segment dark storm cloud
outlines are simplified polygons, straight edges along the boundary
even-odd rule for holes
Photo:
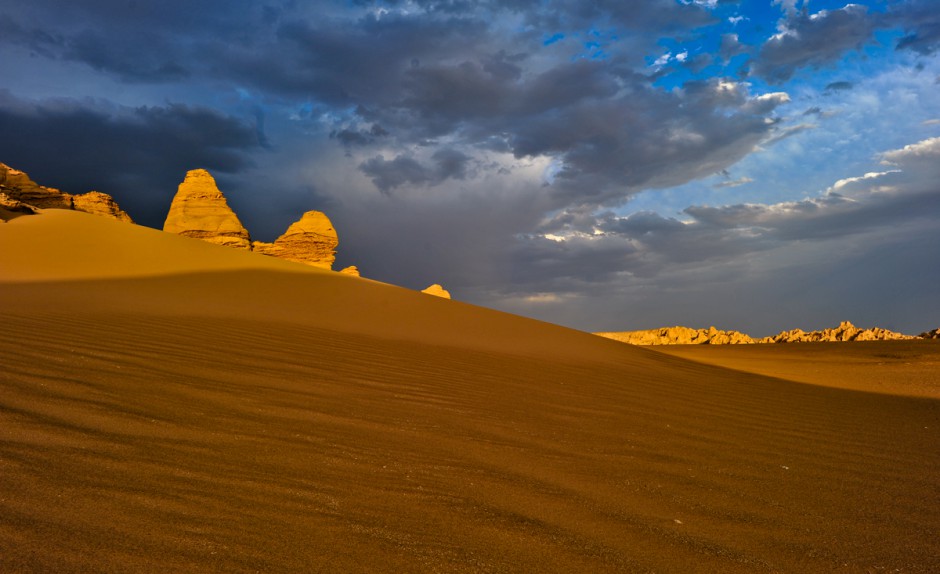
[[[208,30],[233,42],[252,35],[253,23],[244,17],[255,14],[250,2],[239,3],[216,0],[195,3],[178,1],[170,1],[157,4],[108,0],[62,3],[49,0],[34,0],[7,11],[0,19],[0,42],[23,46],[36,53],[52,59],[81,62],[96,70],[110,74],[126,82],[157,83],[184,80],[193,72],[191,66],[199,67],[204,62],[193,40],[193,33]]]
[[[931,55],[940,49],[940,13],[934,0],[909,0],[894,7],[889,13],[891,23],[900,26],[906,33],[898,42],[896,47],[900,50],[905,49],[914,51],[922,55]]]
[[[98,101],[56,99],[37,102],[22,100],[0,90],[0,123],[5,133],[17,136],[0,138],[0,155],[5,163],[27,172],[38,182],[76,193],[95,189],[111,194],[135,219],[160,228],[170,198],[187,170],[200,167],[230,173],[242,170],[251,165],[244,152],[260,147],[255,125],[205,108],[174,104],[161,107],[126,108]]]
[[[643,53],[665,33],[715,22],[707,10],[698,4],[661,0],[646,0],[642,3],[553,1],[504,3],[423,2],[408,4],[361,2],[359,11],[344,11],[328,2],[311,8],[287,2],[259,8],[248,2],[222,9],[220,2],[192,5],[171,1],[157,13],[145,6],[100,0],[93,5],[67,6],[60,15],[88,25],[74,26],[55,17],[50,0],[42,0],[12,15],[3,27],[19,30],[16,42],[25,42],[31,25],[50,30],[41,47],[59,59],[77,60],[126,82],[170,82],[197,78],[255,91],[262,100],[277,102],[307,101],[338,121],[326,131],[351,153],[361,148],[358,164],[384,193],[401,185],[430,185],[459,177],[402,152],[379,158],[368,146],[405,149],[418,145],[442,145],[472,156],[477,150],[503,149],[518,158],[550,156],[560,165],[553,190],[559,203],[586,195],[591,202],[619,201],[646,186],[669,186],[709,174],[740,159],[775,127],[765,120],[779,101],[739,102],[729,106],[716,100],[714,87],[672,94],[655,87],[633,68],[643,66]],[[539,38],[552,30],[581,30],[587,39],[545,47]],[[582,57],[589,43],[603,44],[604,57],[593,62]],[[516,25],[511,33],[497,25],[504,16],[535,27],[526,31]],[[358,126],[381,125],[382,135]]]
[[[878,17],[861,5],[850,4],[840,9],[829,11],[824,10],[811,15],[805,10],[792,13],[784,22],[782,31],[772,37],[762,45],[752,68],[753,73],[776,83],[781,83],[791,78],[798,69],[809,67],[817,68],[835,63],[847,51],[860,48],[872,39],[875,30],[879,25]]]
[[[456,150],[447,148],[436,151],[431,157],[431,165],[425,165],[412,157],[400,155],[391,160],[386,160],[382,155],[371,158],[360,165],[360,169],[373,180],[376,186],[384,193],[388,193],[397,187],[407,184],[418,186],[438,184],[448,179],[464,179],[467,174],[467,166],[472,158]]]

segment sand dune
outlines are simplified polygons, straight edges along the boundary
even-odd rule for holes
[[[930,572],[940,570],[940,402],[933,399],[870,393],[796,383],[652,352],[582,333],[373,282],[71,212],[47,213],[0,224],[0,572]]]

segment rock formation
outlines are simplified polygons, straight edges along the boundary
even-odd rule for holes
[[[324,213],[317,211],[308,211],[297,221],[289,226],[286,232],[271,243],[250,240],[249,234],[231,208],[209,172],[202,169],[190,170],[174,196],[163,230],[221,245],[243,249],[295,262],[328,269],[332,268],[338,243],[338,236],[329,219]],[[359,276],[358,270],[353,266],[342,271]]]
[[[0,192],[0,220],[5,221],[24,215],[29,215],[37,213],[37,209],[12,198],[5,193]]]
[[[73,204],[71,196],[56,189],[39,185],[30,179],[26,173],[12,168],[0,162],[0,192],[4,193],[11,199],[36,208],[43,209],[53,208],[58,209],[73,209]]]
[[[451,299],[450,293],[446,290],[439,284],[433,284],[421,291],[423,293],[447,299]]]
[[[750,344],[756,341],[749,336],[736,331],[727,331],[719,330],[712,326],[708,329],[695,329],[679,326],[656,329],[625,332],[603,332],[594,334],[634,345],[704,344]]]
[[[75,210],[101,215],[122,221],[132,223],[130,216],[120,208],[116,202],[107,194],[96,191],[91,191],[86,193],[72,196],[73,204]]]
[[[765,337],[759,342],[768,343],[818,342],[856,341],[891,340],[904,340],[917,338],[912,336],[894,332],[889,330],[875,327],[867,329],[861,329],[844,320],[838,327],[817,331],[805,332],[800,329],[785,331],[771,337]]]
[[[939,328],[919,334],[919,338],[926,339],[940,339],[940,328]]]
[[[53,188],[42,186],[31,180],[27,174],[0,162],[0,194],[5,196],[3,208],[16,213],[25,214],[28,210],[24,206],[40,209],[69,209],[101,215],[132,223],[130,216],[122,210],[109,195],[95,191],[78,195],[72,195]],[[17,203],[20,207],[10,208]]]
[[[251,246],[250,236],[237,217],[218,188],[214,179],[207,170],[197,169],[188,172],[173,199],[163,229],[165,231],[225,246],[250,250]]]
[[[335,251],[338,245],[338,237],[328,217],[320,211],[308,211],[296,222],[289,226],[286,232],[272,243],[254,242],[250,245],[253,251],[291,261],[324,268],[330,270],[335,259]]]
[[[353,276],[360,277],[360,273],[357,266],[353,265],[354,266],[349,266],[342,269],[340,273],[348,274]]]

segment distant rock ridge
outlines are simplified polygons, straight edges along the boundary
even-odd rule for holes
[[[817,331],[805,332],[800,329],[784,331],[774,336],[761,339],[760,342],[771,343],[812,342],[863,341],[886,340],[905,340],[918,338],[913,336],[907,335],[876,327],[865,329],[858,328],[848,321],[843,321],[838,327]]]
[[[338,236],[329,219],[324,213],[317,211],[307,211],[299,220],[288,227],[287,231],[272,243],[252,241],[249,233],[230,206],[210,173],[202,168],[188,171],[173,199],[163,229],[165,231],[229,247],[243,249],[278,258],[326,269],[332,269],[338,244]],[[343,270],[348,274],[358,276],[358,269],[354,267]]]
[[[625,332],[608,332],[596,333],[597,335],[635,345],[661,345],[684,344],[751,344],[756,342],[753,338],[740,332],[719,330],[713,326],[707,329],[695,329],[679,326],[656,329]]]
[[[25,173],[0,162],[0,208],[14,216],[35,213],[37,209],[63,209],[80,211],[108,217],[133,224],[129,215],[121,209],[111,196],[95,191],[77,195],[68,194],[57,189],[39,185]],[[11,217],[3,217],[4,220]]]
[[[940,329],[923,333],[918,337],[907,335],[876,327],[865,329],[859,328],[846,321],[835,328],[806,332],[800,329],[785,331],[773,336],[755,339],[745,334],[735,331],[721,331],[712,326],[708,329],[693,329],[680,326],[648,330],[621,332],[600,332],[595,334],[604,337],[635,345],[706,344],[744,344],[767,343],[824,342],[852,341],[907,340],[920,338],[933,339],[940,338]]]

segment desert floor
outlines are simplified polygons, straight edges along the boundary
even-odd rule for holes
[[[0,572],[938,572],[940,567],[940,402],[936,397],[938,342],[800,347],[654,351],[391,286],[227,249],[85,214],[51,211],[0,225]],[[851,383],[875,364],[886,383]],[[807,370],[822,363],[833,377]]]

